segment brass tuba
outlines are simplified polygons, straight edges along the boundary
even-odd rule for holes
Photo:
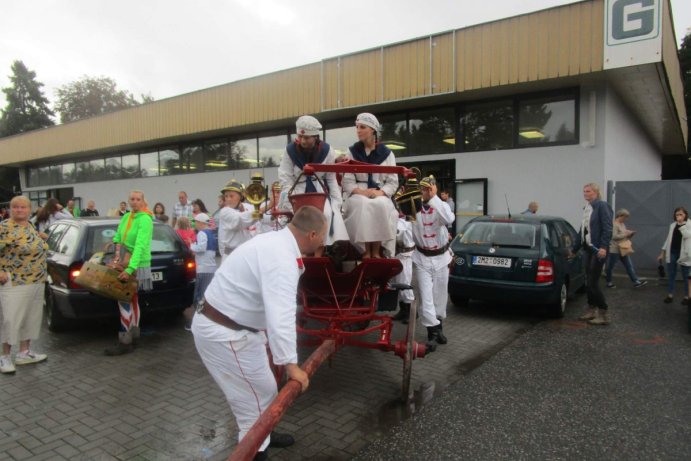
[[[260,219],[262,214],[260,210],[260,205],[267,200],[267,192],[263,182],[264,179],[261,173],[254,173],[251,179],[251,183],[245,188],[245,197],[248,202],[254,206],[253,219]]]

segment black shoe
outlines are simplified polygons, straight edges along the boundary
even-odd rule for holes
[[[668,296],[666,297],[665,297],[663,301],[664,303],[668,303],[668,304],[673,302],[673,297],[669,296]]]
[[[425,354],[431,353],[436,351],[437,344],[435,342],[429,341],[426,343],[425,344]]]
[[[606,286],[608,287],[606,288],[614,288],[617,286],[614,283],[610,282],[608,282]]]
[[[400,302],[399,305],[399,310],[397,314],[392,317],[392,320],[397,321],[402,321],[404,324],[408,322],[410,310],[410,303],[406,303]]]
[[[268,461],[268,451],[266,450],[262,451],[260,451],[256,453],[255,457],[252,459],[255,461]]]
[[[439,344],[447,344],[448,340],[443,333],[442,328],[441,322],[439,325],[431,327],[427,327],[428,333],[428,341],[430,342],[435,341]]]
[[[133,352],[134,349],[132,344],[126,344],[118,342],[117,345],[112,348],[105,349],[104,354],[107,356],[117,356],[127,354]]]
[[[435,340],[440,344],[447,344],[448,341],[446,337],[443,333],[441,324],[437,326],[437,332]]]
[[[272,431],[270,435],[270,440],[269,447],[276,448],[285,448],[293,445],[295,442],[294,438],[290,434],[278,433]]]
[[[639,288],[646,285],[649,282],[645,281],[640,281],[640,280],[634,284],[634,288]]]

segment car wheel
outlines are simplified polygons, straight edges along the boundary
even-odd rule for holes
[[[46,321],[49,330],[55,332],[63,331],[67,328],[68,322],[66,318],[61,313],[56,305],[54,296],[50,287],[46,285],[44,300],[44,309]]]
[[[549,306],[549,313],[551,317],[557,318],[561,318],[565,315],[566,306],[568,295],[568,288],[565,282],[563,282],[560,287],[559,296],[558,300]]]
[[[469,303],[469,298],[452,293],[449,294],[449,295],[452,302],[455,306],[460,307],[467,307]]]

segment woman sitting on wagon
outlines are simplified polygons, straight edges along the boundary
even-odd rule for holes
[[[306,115],[298,118],[296,122],[297,137],[295,141],[287,146],[278,171],[278,177],[282,191],[288,192],[294,185],[293,194],[324,192],[328,194],[323,211],[329,225],[329,229],[326,234],[324,244],[331,245],[338,241],[348,241],[348,234],[341,214],[342,194],[335,173],[318,173],[319,177],[325,185],[327,190],[323,190],[322,186],[316,178],[309,176],[302,176],[297,184],[295,184],[303,171],[305,165],[309,163],[322,164],[334,164],[335,156],[328,143],[320,141],[320,133],[322,126],[316,118]],[[282,203],[278,206],[286,208],[291,205]],[[321,255],[323,248],[317,250],[317,255]]]
[[[351,242],[362,254],[362,258],[380,258],[382,248],[384,257],[393,257],[395,253],[396,230],[398,215],[391,198],[398,188],[398,178],[396,174],[386,174],[348,173],[343,176],[342,187],[347,199],[345,205],[345,223]],[[357,161],[384,166],[396,166],[394,154],[386,145],[377,142],[377,135],[382,130],[375,116],[369,113],[361,113],[356,120],[356,130],[359,141],[349,148],[351,158]]]

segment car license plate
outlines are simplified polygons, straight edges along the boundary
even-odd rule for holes
[[[484,256],[473,256],[472,261],[473,265],[482,266],[494,267],[509,268],[511,267],[511,258],[507,258]]]
[[[160,272],[152,272],[152,281],[163,281],[163,273],[159,271]]]

